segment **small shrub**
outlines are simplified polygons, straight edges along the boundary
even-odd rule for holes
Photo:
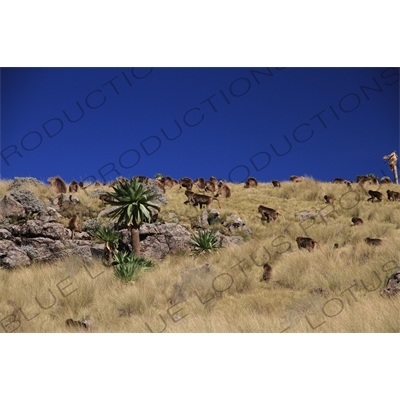
[[[114,274],[117,278],[127,283],[133,280],[137,279],[140,273],[145,271],[154,266],[154,263],[150,260],[145,259],[144,257],[138,256],[133,253],[121,252],[115,253],[113,258]]]
[[[215,232],[211,231],[198,231],[197,235],[193,235],[191,239],[192,252],[195,254],[199,254],[205,252],[210,252],[215,250],[219,248],[218,238],[216,236]]]

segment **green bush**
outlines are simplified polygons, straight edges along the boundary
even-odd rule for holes
[[[145,271],[154,266],[153,262],[144,258],[145,257],[138,256],[133,253],[121,252],[115,252],[113,259],[114,275],[119,279],[125,282],[129,282],[133,280],[137,279],[140,273]]]
[[[196,235],[192,235],[191,241],[192,251],[195,254],[199,254],[201,253],[214,251],[220,247],[215,232],[211,231],[199,231]]]

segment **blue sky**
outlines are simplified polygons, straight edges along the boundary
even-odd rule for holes
[[[353,181],[358,174],[392,175],[382,157],[399,148],[399,68],[284,68],[268,67],[227,68],[2,68],[1,73],[1,179],[10,179],[16,176],[32,176],[45,181],[51,176],[59,175],[64,179],[109,181],[119,176],[147,175],[152,178],[157,172],[178,179],[184,176],[207,178],[211,175],[231,181],[242,181],[251,175],[260,181],[287,180],[290,175],[307,175],[326,182],[340,176]]]

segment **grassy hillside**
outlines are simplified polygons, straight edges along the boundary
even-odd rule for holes
[[[106,268],[99,262],[88,265],[79,259],[65,259],[51,265],[38,265],[10,270],[0,270],[0,315],[2,331],[33,332],[70,332],[80,330],[65,326],[66,318],[93,320],[92,332],[362,332],[400,332],[400,298],[382,298],[380,292],[386,280],[400,266],[400,202],[389,202],[386,198],[386,189],[400,191],[400,185],[360,186],[354,183],[351,191],[347,186],[308,180],[300,183],[283,182],[281,188],[275,188],[269,183],[262,183],[256,188],[244,189],[242,184],[230,184],[233,197],[221,200],[221,218],[237,213],[254,233],[241,245],[221,249],[217,252],[197,257],[191,256],[190,252],[170,256],[160,261],[134,283],[124,284],[113,276],[112,269]],[[186,200],[183,189],[175,187],[165,192],[169,203],[161,208],[160,219],[166,221],[178,218],[180,223],[190,228],[202,211],[182,203]],[[182,285],[182,273],[205,264],[211,264],[210,277],[196,280],[193,287],[184,287],[185,293],[178,293]],[[107,207],[97,199],[92,199],[80,192],[82,220]],[[260,204],[279,210],[286,217],[270,223],[261,220],[257,209]],[[298,249],[295,239],[299,236],[308,236],[320,244],[313,252]],[[52,189],[31,187],[36,196],[49,203],[57,194]],[[382,191],[385,196],[382,202],[367,202],[369,189]],[[263,273],[262,265],[267,262],[274,268],[271,281],[260,281]],[[363,242],[366,237],[382,238],[382,246],[372,247]],[[302,222],[299,213],[305,211],[317,211],[316,216]],[[354,215],[365,220],[362,226],[352,226],[351,219]],[[2,181],[0,185],[0,199],[6,193],[9,182]],[[336,202],[332,205],[324,204],[324,194],[332,195]],[[63,222],[67,223],[66,209]],[[336,242],[340,247],[333,249]]]

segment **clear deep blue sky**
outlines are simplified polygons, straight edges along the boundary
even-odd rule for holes
[[[207,178],[211,175],[231,181],[242,181],[251,175],[260,181],[287,180],[290,175],[307,175],[327,182],[338,176],[354,181],[356,175],[374,173],[380,176],[392,174],[382,157],[394,150],[399,151],[399,68],[264,68],[126,68],[1,68],[1,179],[11,179],[16,176],[31,176],[47,182],[48,177],[59,175],[66,181],[95,180],[108,181],[120,176],[146,175],[153,178],[157,172],[178,179],[184,176]]]

